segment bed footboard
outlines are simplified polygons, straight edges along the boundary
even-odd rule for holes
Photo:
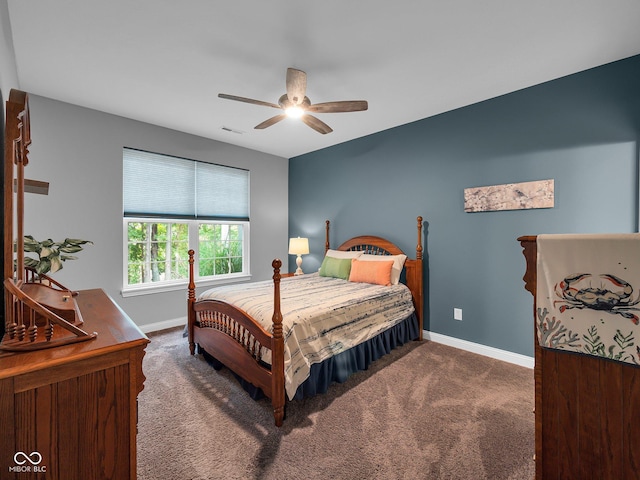
[[[194,252],[190,249],[189,254],[188,321],[188,332],[190,353],[194,355],[196,344],[237,374],[263,391],[272,401],[275,424],[280,427],[284,418],[285,395],[284,382],[284,343],[280,302],[280,269],[282,262],[276,258],[272,263],[274,270],[274,296],[273,333],[268,332],[258,322],[245,312],[225,302],[213,299],[197,301],[195,295],[194,266]],[[271,354],[270,365],[264,361],[268,350]]]

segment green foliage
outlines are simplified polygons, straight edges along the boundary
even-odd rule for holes
[[[633,331],[625,336],[618,328],[613,338],[615,344],[608,347],[603,343],[595,325],[593,325],[587,330],[587,334],[582,336],[585,341],[584,351],[589,354],[620,361],[627,361],[633,358],[633,350],[629,351],[634,344]],[[616,354],[616,345],[620,349]]]
[[[199,276],[206,276],[221,275],[242,272],[243,263],[242,254],[242,228],[238,225],[202,224],[199,227]]]
[[[128,227],[128,284],[132,285],[187,277],[188,255],[188,223],[163,223],[129,222]]]
[[[619,329],[617,329],[613,339],[620,349],[620,352],[616,355],[613,354],[613,346],[610,347],[610,358],[614,358],[616,360],[627,360],[627,348],[633,347],[634,343],[634,339],[632,330],[626,337]]]
[[[594,325],[587,330],[587,335],[582,335],[585,342],[584,350],[588,353],[594,355],[601,356],[605,356],[605,346],[601,339],[601,338],[597,331],[597,327]]]
[[[188,278],[189,224],[183,223],[128,222],[128,284],[132,285]],[[230,274],[243,271],[243,245],[241,225],[225,224],[201,223],[198,227],[199,268],[198,272],[200,277]]]
[[[63,268],[63,262],[79,258],[68,254],[83,251],[83,245],[89,244],[93,245],[93,242],[86,240],[66,238],[63,242],[55,242],[50,239],[42,241],[36,241],[32,235],[26,235],[24,238],[24,252],[37,254],[38,258],[25,256],[24,263],[26,267],[34,268],[38,274],[54,273]]]

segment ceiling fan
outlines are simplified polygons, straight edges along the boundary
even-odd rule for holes
[[[292,68],[288,68],[286,78],[286,93],[279,98],[278,104],[242,97],[220,93],[217,97],[221,98],[280,109],[285,112],[268,119],[253,128],[258,129],[264,129],[279,122],[288,116],[301,118],[304,123],[321,134],[326,134],[333,131],[328,125],[309,113],[330,113],[363,111],[368,109],[368,102],[363,100],[351,101],[337,101],[313,104],[306,95],[307,76],[305,72]]]

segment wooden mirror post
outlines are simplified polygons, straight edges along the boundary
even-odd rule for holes
[[[6,103],[3,213],[4,229],[3,249],[4,271],[4,331],[0,341],[0,351],[14,351],[37,350],[96,338],[96,333],[89,334],[78,327],[83,322],[72,292],[47,276],[24,270],[24,203],[25,185],[24,168],[28,163],[28,148],[31,143],[30,120],[27,92],[12,89]],[[42,186],[45,182],[36,182]]]

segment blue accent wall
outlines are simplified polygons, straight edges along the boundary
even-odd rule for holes
[[[324,219],[331,220],[331,244],[335,246],[354,235],[369,234],[388,238],[414,258],[417,235],[415,219],[420,214],[425,220],[425,330],[525,355],[533,356],[532,296],[524,290],[525,263],[517,236],[547,233],[622,233],[638,231],[638,141],[640,133],[640,56],[636,56],[305,155],[289,159],[289,236],[309,236],[311,255],[304,256],[303,267],[306,272],[317,270],[324,254]],[[555,180],[555,207],[551,209],[464,213],[464,188],[546,179]],[[463,308],[463,321],[453,320],[453,308]],[[294,257],[290,257],[289,270],[295,269]]]

